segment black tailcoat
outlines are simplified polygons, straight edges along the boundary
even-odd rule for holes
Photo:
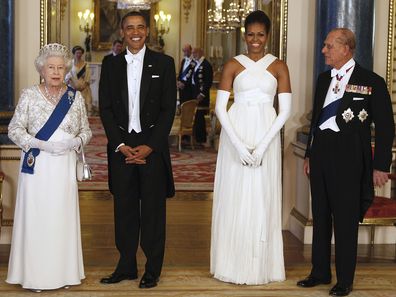
[[[140,89],[140,121],[142,130],[139,134],[134,131],[128,134],[129,110],[128,99],[127,64],[125,58],[126,51],[122,54],[103,60],[99,91],[99,99],[100,115],[108,141],[109,179],[109,186],[114,198],[115,228],[116,246],[120,253],[120,258],[116,269],[118,273],[133,275],[137,273],[136,253],[139,242],[147,258],[145,270],[155,276],[159,276],[161,271],[165,246],[166,207],[165,198],[174,196],[175,191],[168,142],[168,136],[173,122],[176,106],[176,78],[174,62],[172,58],[166,55],[152,51],[146,47],[143,65]],[[148,145],[153,151],[146,159],[145,165],[126,164],[123,154],[114,150],[122,143],[134,147],[141,145]]]
[[[336,116],[336,123],[341,131],[335,132],[329,129],[321,130],[317,126],[323,106],[331,81],[331,70],[319,75],[316,88],[314,102],[310,133],[305,157],[310,160],[310,180],[312,199],[313,231],[312,260],[313,265],[311,275],[325,281],[329,281],[331,277],[330,261],[331,257],[331,245],[332,229],[334,229],[335,241],[337,281],[341,286],[352,286],[355,271],[359,220],[363,220],[364,215],[372,202],[374,194],[373,179],[373,169],[388,172],[390,168],[392,156],[391,152],[394,135],[394,122],[391,101],[384,79],[373,72],[365,69],[356,64],[338,108]],[[371,142],[371,123],[375,124],[375,147],[373,152]]]

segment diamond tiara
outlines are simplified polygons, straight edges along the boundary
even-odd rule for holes
[[[67,47],[61,44],[57,43],[52,43],[45,45],[41,48],[39,52],[39,56],[44,55],[50,53],[57,52],[63,55],[69,55],[69,51]]]

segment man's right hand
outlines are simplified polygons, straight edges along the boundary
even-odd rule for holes
[[[119,152],[120,152],[124,155],[126,159],[129,158],[133,158],[134,152],[134,151],[131,146],[125,145],[121,145],[123,146],[119,147]],[[144,159],[135,159],[131,162],[132,161],[128,161],[128,164],[146,164],[146,160]]]
[[[309,179],[310,175],[309,159],[310,158],[305,158],[307,159],[304,159],[303,170],[304,173]]]

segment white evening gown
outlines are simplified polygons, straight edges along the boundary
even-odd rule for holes
[[[41,151],[37,157],[33,174],[19,173],[11,248],[8,271],[6,282],[13,284],[19,284],[28,289],[54,289],[69,285],[78,285],[85,276],[84,273],[80,226],[78,191],[76,179],[76,152],[72,151],[62,155],[54,155]],[[54,109],[53,105],[44,98],[37,86],[23,91],[21,98],[9,127],[9,137],[19,146],[27,152],[29,140],[40,129]],[[75,101],[60,125],[49,140],[54,141],[73,138],[78,134],[83,140],[84,144],[88,142],[91,135],[82,96],[77,91]],[[21,160],[25,157],[22,151]]]
[[[281,227],[281,150],[279,132],[273,139],[264,155],[262,165],[257,168],[252,168],[242,165],[237,152],[230,141],[228,135],[222,130],[220,138],[215,177],[212,218],[211,251],[210,271],[218,280],[239,284],[257,285],[275,281],[285,281],[282,234]],[[276,117],[276,112],[273,106],[273,101],[277,88],[277,80],[265,69],[277,58],[269,54],[256,62],[244,55],[240,55],[234,58],[246,69],[236,76],[233,86],[234,94],[234,102],[227,113],[237,135],[243,142],[251,147],[255,147],[268,131]]]

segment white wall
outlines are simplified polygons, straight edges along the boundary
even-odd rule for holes
[[[294,205],[296,189],[296,176],[302,173],[296,171],[296,159],[292,151],[291,142],[295,141],[296,134],[296,130],[308,122],[305,119],[307,113],[311,108],[312,104],[313,82],[313,67],[314,39],[315,17],[306,17],[315,15],[316,0],[289,1],[288,33],[287,36],[287,63],[289,68],[292,88],[293,97],[292,114],[285,126],[283,176],[283,227],[288,230],[290,212]]]
[[[170,29],[169,33],[164,35],[163,37],[165,44],[164,50],[166,54],[174,58],[175,62],[176,70],[177,71],[179,63],[180,52],[181,50],[179,41],[180,31],[180,11],[181,7],[180,1],[170,0],[161,0],[158,5],[159,11],[163,10],[165,14],[171,14],[172,18],[171,19]]]
[[[374,62],[373,69],[376,73],[380,75],[386,79],[386,63],[387,49],[388,27],[388,14],[389,0],[382,0],[378,1],[375,1],[375,21],[374,44]]]

